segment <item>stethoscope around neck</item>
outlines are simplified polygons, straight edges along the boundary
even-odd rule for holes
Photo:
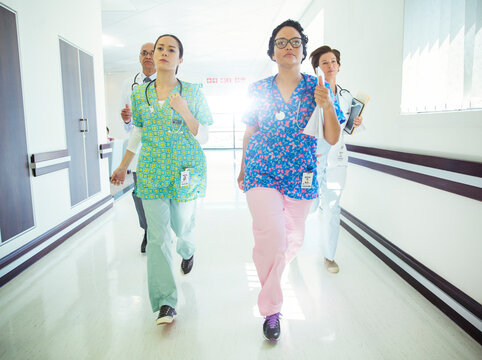
[[[148,105],[151,110],[152,113],[153,111],[153,107],[150,103],[149,98],[148,100],[148,95],[147,93],[150,86],[150,85],[156,81],[156,79],[154,79],[149,82],[145,89],[145,95],[146,101]],[[180,86],[180,96],[182,96],[183,86],[181,81],[177,78],[176,79]]]
[[[337,91],[336,95],[339,97],[343,97],[343,93],[345,92],[349,94],[351,94],[349,90],[343,88],[339,85],[338,84],[336,85]]]
[[[139,72],[134,76],[132,86],[131,84],[131,89],[133,92],[134,88],[135,88],[140,85],[139,84],[137,81],[137,78],[140,74],[140,72]]]
[[[149,82],[145,89],[145,98],[148,106],[151,113],[154,113],[154,108],[151,104],[148,97],[148,90],[151,84],[155,82],[155,79]],[[173,130],[172,120],[171,123],[171,130],[169,130],[169,133],[180,134],[184,133],[181,131],[182,125],[182,121],[179,123],[177,129]],[[180,96],[182,96],[183,86],[181,81],[177,78],[176,79],[180,86]],[[173,110],[171,106],[171,108],[171,119],[172,117],[172,112]],[[159,104],[161,105],[161,103],[159,100]]]
[[[272,80],[271,89],[271,95],[274,105],[275,103],[276,108],[275,119],[280,121],[285,119],[286,116],[284,112],[279,110],[279,108],[276,104],[276,102],[274,98],[274,83],[277,76],[278,75],[275,75]],[[302,129],[299,124],[298,121],[299,112],[302,99],[303,99],[308,91],[308,88],[306,79],[305,74],[301,73],[303,80],[305,84],[305,89],[298,103],[297,111],[295,119],[296,121],[297,126],[301,129]]]

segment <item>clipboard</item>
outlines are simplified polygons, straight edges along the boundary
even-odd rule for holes
[[[350,115],[345,126],[344,131],[349,134],[352,134],[355,128],[354,125],[354,119],[359,116],[361,116],[366,104],[370,98],[367,94],[359,93],[358,92],[357,97],[353,97],[351,107]]]

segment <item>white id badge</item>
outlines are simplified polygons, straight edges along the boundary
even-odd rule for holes
[[[312,185],[313,177],[314,172],[307,172],[303,173],[301,188],[304,189],[311,189]]]
[[[189,169],[185,169],[185,170],[181,172],[180,185],[182,187],[189,187]]]

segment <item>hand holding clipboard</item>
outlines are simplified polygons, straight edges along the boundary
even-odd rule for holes
[[[365,106],[371,97],[361,92],[359,92],[356,97],[353,97],[351,106],[350,115],[345,126],[344,131],[348,133],[348,134],[352,134],[355,128],[356,128],[355,119],[361,115],[363,111]]]

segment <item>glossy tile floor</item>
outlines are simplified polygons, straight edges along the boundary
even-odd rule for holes
[[[341,270],[337,275],[326,273],[321,260],[319,235],[320,211],[309,216],[304,247],[290,267],[284,282],[285,303],[283,313],[281,340],[275,344],[267,343],[262,336],[262,321],[255,306],[259,285],[251,258],[253,242],[250,217],[243,194],[236,189],[234,178],[239,157],[233,162],[233,151],[212,151],[207,153],[209,172],[208,196],[198,205],[197,229],[198,246],[193,273],[182,278],[177,270],[180,295],[177,320],[170,326],[155,326],[156,315],[150,311],[146,281],[146,257],[139,252],[142,234],[130,194],[126,194],[115,203],[114,209],[102,216],[0,289],[0,359],[270,359],[482,359],[482,348],[349,234],[342,229],[337,257]],[[181,259],[175,254],[177,268]]]

